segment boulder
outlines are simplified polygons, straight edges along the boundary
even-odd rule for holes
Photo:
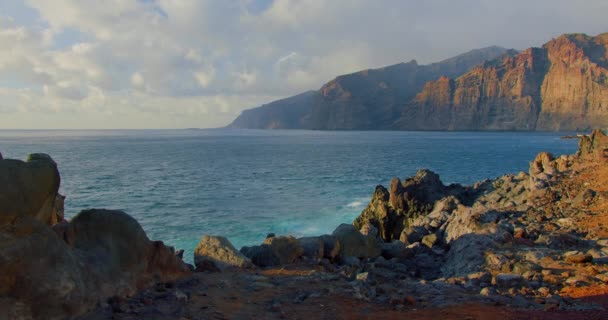
[[[220,236],[214,236],[204,235],[194,251],[194,262],[197,269],[198,270],[204,269],[202,265],[213,264],[218,270],[224,270],[231,267],[244,268],[252,267],[251,261],[234,247],[227,238]]]
[[[295,262],[297,259],[303,255],[304,249],[295,237],[291,236],[282,236],[278,237],[269,237],[265,239],[263,244],[259,246],[243,247],[240,251],[251,260],[253,264],[263,267],[273,266],[287,264]]]
[[[19,216],[30,216],[43,223],[51,226],[57,220],[54,214],[56,198],[60,184],[60,178],[56,163],[51,157],[45,154],[31,154],[26,162],[9,159],[0,160],[0,227],[4,226],[10,223]]]
[[[302,256],[304,252],[303,248],[295,237],[291,236],[282,236],[278,237],[273,237],[265,239],[264,244],[270,246],[272,251],[278,259],[280,264],[286,264],[295,262],[295,260]]]
[[[323,239],[320,237],[303,237],[297,239],[300,245],[303,249],[303,256],[315,259],[321,259],[325,257],[324,249],[325,245]]]
[[[11,221],[10,228],[2,228],[0,232],[0,264],[2,271],[0,275],[0,297],[11,302],[4,306],[0,305],[3,315],[13,315],[12,319],[65,319],[72,315],[81,314],[91,309],[100,301],[104,299],[105,295],[97,290],[100,283],[91,273],[87,265],[83,264],[77,252],[73,250],[48,227],[33,217],[29,216],[21,216]]]
[[[255,246],[245,246],[240,249],[240,252],[248,258],[249,258],[254,265],[261,267],[265,267],[276,266],[280,264],[278,257],[276,257],[269,245],[259,245]]]
[[[398,258],[407,258],[413,255],[413,250],[406,248],[405,244],[399,240],[395,240],[389,243],[382,243],[382,249],[381,253],[382,257],[387,259]]]
[[[447,253],[445,261],[441,267],[444,277],[462,277],[474,273],[482,271],[486,264],[486,253],[497,246],[496,242],[490,236],[486,235],[467,234],[451,242],[449,251]]]
[[[337,238],[338,237],[336,237],[332,235],[323,235],[319,237],[323,242],[324,248],[323,250],[324,254],[324,258],[328,259],[333,260],[339,256],[341,249],[341,245]]]
[[[73,242],[69,244],[79,252],[83,260],[91,267],[91,271],[100,279],[106,279],[98,291],[111,295],[133,293],[138,289],[156,280],[167,281],[190,273],[190,268],[182,261],[174,255],[174,250],[159,241],[150,241],[142,228],[134,218],[122,211],[99,209],[90,209],[82,211],[71,220],[68,232],[73,235]]]
[[[366,236],[360,233],[355,226],[347,224],[342,224],[334,230],[333,235],[339,240],[341,247],[340,255],[343,257],[352,256],[359,258],[367,258],[376,257],[381,254],[382,247],[380,242],[374,237],[370,236]]]

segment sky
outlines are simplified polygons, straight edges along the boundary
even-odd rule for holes
[[[417,59],[422,64],[435,62],[473,49],[495,45],[518,49],[541,45],[559,34],[579,32],[594,35],[608,31],[608,0],[500,0],[214,0],[1,0],[0,5],[0,129],[213,128],[227,125],[243,110],[319,87],[338,75]]]

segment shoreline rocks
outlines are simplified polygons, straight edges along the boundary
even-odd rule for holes
[[[137,221],[124,212],[99,209],[84,210],[68,222],[63,219],[63,196],[58,194],[60,179],[56,163],[47,154],[31,154],[26,162],[9,159],[0,159],[0,265],[2,269],[0,277],[0,309],[15,319],[63,319],[86,312],[109,297],[129,295],[158,281],[166,281],[190,274],[190,268],[174,254],[174,250],[159,241],[150,241]]]

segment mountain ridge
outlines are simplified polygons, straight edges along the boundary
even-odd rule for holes
[[[533,47],[520,51],[494,46],[475,50],[428,65],[419,65],[415,60],[375,69],[370,69],[339,76],[323,85],[320,89],[269,103],[261,107],[244,111],[229,127],[265,129],[364,130],[427,130],[450,131],[488,130],[543,131],[582,130],[608,126],[608,33],[591,36],[579,33],[562,35],[549,41],[539,48]]]

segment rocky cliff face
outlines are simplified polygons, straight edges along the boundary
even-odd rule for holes
[[[400,117],[393,125],[393,129],[408,130],[541,130],[545,131],[576,130],[608,126],[608,91],[606,47],[608,43],[608,34],[592,37],[576,34],[562,36],[547,43],[541,48],[530,48],[515,56],[509,56],[485,63],[455,79],[444,77],[428,83],[425,87],[411,102],[406,104]]]
[[[543,48],[546,52],[550,64],[540,91],[542,102],[542,111],[539,117],[537,126],[537,130],[567,130],[604,127],[608,125],[608,32],[595,37],[579,34],[562,36],[547,43]]]
[[[471,68],[487,60],[491,60],[507,53],[515,53],[500,47],[489,47],[471,51],[446,60],[428,65],[419,65],[415,60],[378,69],[371,69],[337,77],[317,91],[311,91],[285,99],[276,101],[260,107],[244,111],[229,127],[259,129],[318,129],[322,130],[381,129],[388,129],[401,112],[402,105],[414,97],[424,86],[426,82],[433,80],[442,75],[456,77],[466,72]]]
[[[367,70],[338,77],[326,84],[319,90],[272,103],[259,108],[245,111],[231,126],[242,128],[282,128],[332,130],[525,130],[553,131],[583,130],[608,126],[608,33],[593,37],[582,34],[566,34],[550,41],[540,48],[529,48],[520,53],[496,47],[477,50],[431,65],[419,65],[414,61],[377,69]]]
[[[540,108],[540,89],[547,66],[546,53],[544,49],[528,49],[515,56],[508,56],[500,60],[484,63],[456,79],[442,77],[435,81],[429,82],[425,87],[404,109],[398,121],[394,124],[394,128],[406,130],[534,130]]]

